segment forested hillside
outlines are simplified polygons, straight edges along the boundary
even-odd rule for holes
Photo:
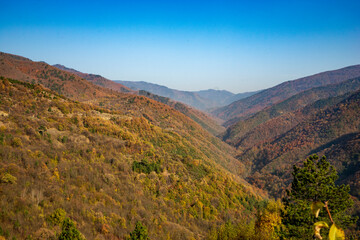
[[[358,133],[360,130],[360,114],[360,92],[356,92],[339,103],[318,112],[309,118],[302,121],[283,134],[255,145],[247,149],[237,157],[249,168],[248,180],[254,184],[261,188],[266,188],[272,195],[277,196],[283,192],[287,185],[290,179],[291,166],[301,160],[306,156],[320,150],[322,146],[330,146],[331,142],[334,148],[339,148],[335,144],[344,144],[343,142],[334,140],[343,138],[348,134]],[[334,161],[334,165],[339,166],[338,170],[343,170],[350,166],[344,163],[349,161],[348,157]],[[331,159],[336,159],[329,151],[327,156]]]
[[[172,107],[185,115],[189,117],[200,125],[201,125],[201,127],[205,129],[211,133],[216,136],[219,135],[225,131],[224,127],[220,125],[221,120],[214,120],[213,117],[212,117],[205,113],[190,107],[182,103],[174,101],[169,98],[164,97],[160,96],[141,90],[138,91],[139,95],[141,95],[145,96],[154,100],[165,104]]]
[[[186,122],[162,121],[152,123],[144,117],[118,111],[112,111],[86,104],[71,101],[45,89],[38,85],[26,84],[13,80],[2,78],[0,86],[1,92],[0,161],[1,187],[1,229],[9,237],[24,238],[28,236],[36,237],[42,235],[53,236],[59,232],[59,223],[55,216],[59,211],[75,221],[80,232],[89,239],[101,236],[107,238],[122,238],[131,231],[138,220],[148,226],[151,239],[165,239],[169,236],[174,239],[204,238],[211,225],[230,219],[250,219],[260,199],[241,184],[241,180],[226,171],[216,163],[218,157],[227,163],[231,157],[222,151],[222,147],[206,141],[206,136],[190,119]],[[173,118],[171,108],[164,105],[156,111],[164,113],[159,118],[166,119]],[[176,124],[182,124],[183,130],[178,132]]]
[[[104,238],[109,239],[124,239],[133,229],[138,220],[148,228],[150,239],[204,239],[211,229],[230,220],[234,222],[249,221],[255,217],[256,209],[264,204],[257,191],[240,177],[245,168],[234,156],[235,150],[212,135],[187,116],[171,107],[143,96],[122,93],[99,87],[71,73],[65,72],[43,63],[12,55],[2,54],[0,74],[4,74],[0,81],[0,182],[1,200],[0,235],[9,238],[53,238],[59,234],[62,221],[67,217],[76,223],[76,227],[86,239]],[[21,81],[8,78],[10,76],[19,77]],[[39,83],[55,91],[44,88]]]
[[[117,94],[108,89],[99,87],[90,83],[77,75],[60,70],[43,62],[35,62],[23,57],[0,52],[0,76],[7,77],[31,83],[37,83],[57,92],[58,93],[76,100],[89,100],[97,97],[112,96]]]
[[[35,62],[22,57],[0,53],[0,115],[0,235],[8,239],[51,239],[58,238],[63,226],[71,220],[85,239],[123,239],[129,237],[138,222],[147,228],[150,239],[220,239],[231,235],[247,239],[262,239],[277,236],[276,228],[281,226],[281,203],[267,200],[267,195],[277,198],[282,196],[292,180],[291,173],[293,164],[299,164],[312,153],[325,154],[340,173],[338,183],[349,184],[357,207],[351,212],[360,216],[359,187],[359,175],[360,91],[360,77],[303,91],[248,117],[229,128],[222,136],[231,146],[214,136],[225,130],[206,114],[165,97],[158,96],[145,91],[131,92],[116,85],[108,84],[107,80],[98,75],[85,75],[97,80],[93,82],[106,87],[97,86],[69,70],[64,71],[42,62]]]
[[[68,68],[62,65],[58,64],[52,66],[56,67],[61,70],[62,70],[73,73],[83,78],[96,85],[114,90],[121,92],[133,92],[131,89],[119,83],[116,83],[99,75],[95,74],[90,74],[81,72],[74,69]]]
[[[295,95],[285,100],[271,106],[229,127],[223,135],[223,140],[234,146],[242,148],[250,147],[258,143],[277,136],[286,132],[299,123],[310,117],[315,112],[335,104],[345,98],[351,92],[355,91],[360,88],[360,78],[354,78],[338,84],[333,84],[308,90]]]
[[[235,102],[227,106],[217,109],[212,112],[214,115],[227,121],[224,125],[227,127],[237,122],[238,120],[243,119],[267,107],[284,100],[296,94],[309,89],[326,85],[340,83],[340,82],[360,76],[360,65],[356,65],[336,70],[325,72],[283,83],[268,89],[262,91],[256,94],[241,100]]]

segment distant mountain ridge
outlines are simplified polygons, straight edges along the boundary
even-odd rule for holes
[[[160,96],[167,97],[176,101],[184,103],[200,110],[206,111],[229,104],[237,100],[253,95],[258,92],[250,92],[235,94],[225,90],[215,90],[213,89],[197,91],[184,91],[172,89],[165,86],[160,85],[147,82],[139,81],[122,81],[118,80],[114,82],[120,83],[134,90],[143,90]]]
[[[264,90],[244,99],[241,99],[226,106],[212,111],[212,114],[227,121],[223,126],[229,126],[241,119],[243,119],[265,108],[290,97],[300,92],[316,87],[339,83],[346,80],[360,76],[360,65],[355,65],[336,70],[324,72],[290,81],[285,82],[268,89]]]

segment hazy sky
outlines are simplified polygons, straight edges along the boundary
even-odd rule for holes
[[[235,93],[256,90],[273,86],[281,82],[328,70],[336,69],[350,65],[360,64],[360,0],[323,1],[311,0],[261,1],[257,0],[241,1],[212,0],[200,1],[193,0],[141,1],[132,0],[124,1],[12,1],[0,0],[0,51],[21,55],[36,61],[44,61],[50,64],[59,63],[83,72],[100,74],[113,80],[147,81],[182,90],[196,90],[212,88],[229,90]]]

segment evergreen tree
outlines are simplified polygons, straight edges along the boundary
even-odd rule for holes
[[[130,240],[148,240],[148,232],[146,227],[141,224],[142,223],[138,221],[136,224],[135,229],[130,234]]]
[[[67,218],[63,221],[62,226],[62,231],[60,234],[58,239],[61,240],[85,240],[85,239],[82,235],[76,228],[74,222],[72,221],[68,218]]]
[[[283,200],[285,210],[282,214],[284,227],[282,234],[285,239],[312,239],[314,232],[314,223],[321,221],[329,222],[329,217],[327,211],[322,210],[317,218],[312,212],[311,205],[318,202],[327,203],[328,210],[331,212],[332,219],[338,227],[346,228],[357,221],[345,212],[354,204],[349,195],[350,186],[346,185],[336,186],[335,182],[338,177],[336,171],[332,165],[327,161],[325,156],[319,159],[318,155],[313,155],[304,161],[303,167],[293,166],[293,181],[291,185],[291,189],[287,191],[287,195]],[[322,235],[328,235],[325,228]]]

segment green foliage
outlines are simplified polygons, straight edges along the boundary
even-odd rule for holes
[[[264,240],[262,239],[271,240],[275,240],[279,239],[278,232],[281,226],[281,222],[280,211],[282,209],[282,205],[280,201],[270,201],[266,203],[266,205],[261,207],[258,211],[255,221],[248,223],[241,222],[235,225],[229,221],[222,225],[218,228],[212,229],[207,239],[210,240],[251,240]]]
[[[8,238],[9,236],[9,231],[7,230],[3,230],[1,226],[0,227],[0,236],[2,236],[6,237],[4,239]],[[0,238],[0,240],[2,240],[1,237]]]
[[[282,222],[280,214],[283,207],[280,201],[274,202],[276,201],[269,201],[269,202],[265,208],[259,210],[256,218],[255,227],[255,236],[261,239],[265,239],[272,240],[279,239],[278,234],[278,232],[282,225]]]
[[[217,229],[215,229],[211,232],[209,238],[208,236],[208,240],[232,240],[236,239],[239,233],[237,226],[235,226],[229,221],[228,221]]]
[[[332,223],[332,225],[329,232],[329,239],[332,240],[345,240],[345,234],[343,230],[337,227],[336,226],[332,219],[331,214],[328,207],[328,202],[324,202],[326,203],[324,204],[320,202],[316,202],[311,204],[311,208],[316,218],[317,218],[321,209],[321,208],[325,207],[328,214],[329,218]],[[316,222],[314,225],[314,236],[318,239],[322,239],[322,237],[319,231],[323,228],[329,228],[328,224],[323,221],[319,221],[321,222]]]
[[[58,240],[85,240],[85,239],[82,235],[76,228],[76,227],[74,223],[71,219],[67,218],[63,221],[62,226],[62,230],[59,236]]]
[[[153,171],[157,172],[155,173],[159,173],[161,172],[161,168],[160,163],[156,162],[149,163],[147,160],[144,159],[140,161],[141,162],[135,161],[133,162],[132,167],[133,171],[140,173],[146,173],[148,174],[152,172]]]
[[[318,217],[321,209],[322,208],[324,207],[324,203],[323,203],[319,201],[315,202],[314,201],[311,205],[311,210],[313,214],[314,214],[316,218]]]
[[[349,190],[349,186],[341,185],[336,187],[335,182],[338,176],[333,166],[323,157],[319,159],[318,155],[313,155],[304,161],[304,166],[300,167],[294,166],[293,176],[294,178],[291,186],[291,190],[287,192],[287,196],[283,199],[285,210],[282,214],[284,227],[282,233],[285,238],[306,239],[310,239],[314,233],[312,227],[315,221],[316,215],[318,215],[318,221],[329,221],[328,213],[324,211],[319,211],[321,207],[319,202],[323,203],[328,202],[328,208],[332,215],[334,222],[345,228],[354,223],[356,219],[347,214],[347,210],[352,206],[353,202],[350,197]]]
[[[135,226],[135,228],[130,234],[130,236],[129,240],[148,240],[148,233],[147,229],[142,223],[138,221]]]
[[[66,211],[61,208],[59,208],[55,210],[52,214],[48,216],[47,220],[54,225],[59,225],[65,220],[66,216]]]

